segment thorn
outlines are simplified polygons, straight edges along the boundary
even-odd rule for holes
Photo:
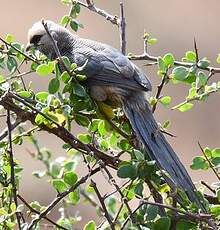
[[[194,36],[194,48],[196,55],[196,63],[198,63],[199,59],[198,50],[196,40]]]

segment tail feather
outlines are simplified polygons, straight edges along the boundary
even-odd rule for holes
[[[169,175],[172,179],[165,178],[167,182],[172,188],[176,188],[180,187],[187,195],[191,202],[195,202],[205,213],[206,209],[203,203],[198,197],[196,193],[196,189],[190,177],[185,168],[174,151],[166,140],[163,134],[159,130],[157,123],[154,118],[148,102],[139,97],[139,98],[127,100],[123,102],[123,107],[126,114],[134,130],[141,140],[150,158],[156,162],[159,168],[165,170]]]

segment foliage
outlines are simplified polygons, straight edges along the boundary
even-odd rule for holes
[[[8,121],[7,126],[0,136],[0,228],[6,230],[15,229],[16,225],[22,229],[40,229],[40,223],[43,218],[57,229],[72,229],[81,219],[80,215],[71,216],[67,215],[69,209],[86,201],[86,205],[92,205],[103,221],[98,223],[91,220],[84,226],[84,230],[105,229],[151,229],[155,230],[168,229],[172,226],[179,230],[184,229],[198,229],[210,225],[210,215],[200,214],[196,206],[192,204],[185,198],[183,207],[178,204],[169,187],[165,182],[154,161],[150,161],[145,153],[134,138],[129,124],[120,108],[113,109],[106,105],[102,105],[102,110],[89,96],[87,90],[82,86],[87,77],[81,74],[81,69],[64,57],[62,59],[68,69],[61,73],[59,69],[59,60],[51,61],[47,60],[45,56],[36,51],[27,54],[24,50],[24,45],[16,41],[10,33],[5,39],[1,39],[0,48],[0,67],[2,71],[0,78],[0,102],[2,116],[6,116]],[[154,57],[145,53],[141,56],[130,54],[129,58],[136,60],[156,61],[159,77],[161,81],[156,95],[151,98],[153,112],[160,103],[166,108],[177,109],[181,112],[185,112],[193,108],[194,104],[198,102],[206,102],[211,94],[219,92],[220,82],[209,83],[210,78],[220,71],[220,69],[211,67],[208,58],[198,58],[198,51],[195,44],[195,51],[186,51],[181,62],[176,60],[172,53],[167,53],[159,57]],[[57,193],[56,198],[47,206],[36,201],[29,203],[19,194],[20,183],[22,179],[21,174],[23,167],[13,156],[13,145],[23,145],[24,140],[28,140],[36,149],[33,158],[41,162],[45,170],[34,171],[32,175],[40,179],[49,177],[49,182]],[[211,186],[203,184],[214,193],[215,197],[206,196],[203,192],[199,194],[207,199],[207,205],[213,220],[218,220],[220,213],[220,189],[218,169],[220,162],[220,149],[201,148],[201,156],[194,157],[191,168],[195,170],[212,170],[219,180]],[[95,6],[68,0],[62,0],[62,3],[70,7],[69,14],[63,16],[60,23],[65,26],[70,26],[75,32],[82,26],[76,19],[80,12],[83,5],[96,13],[101,14]],[[45,147],[42,148],[37,137],[38,132],[46,131],[63,140],[63,149],[65,157],[53,159],[53,152]],[[188,92],[182,103],[171,107],[172,99],[169,95],[161,97],[161,90],[168,84],[180,84],[188,86]],[[30,84],[26,85],[22,79],[31,73],[36,73],[37,78],[47,77],[49,81],[47,91],[35,92]],[[100,193],[98,182],[94,182],[93,175],[99,172],[103,175],[103,183],[110,183],[113,192],[104,195]],[[61,200],[60,217],[55,223],[47,215]],[[71,132],[72,128],[75,123],[84,128],[85,132],[78,134],[76,138]],[[145,46],[151,46],[158,40],[144,33]],[[76,170],[80,161],[84,161],[79,166],[88,169],[88,174],[81,177]],[[167,133],[171,122],[166,120],[161,127],[162,131]],[[31,222],[27,223],[25,217],[31,213]],[[135,209],[131,209],[131,204],[135,202],[139,204]],[[114,17],[110,17],[112,23],[119,23]],[[29,69],[24,72],[20,71],[24,65]],[[119,186],[118,177],[123,181],[123,185]],[[25,121],[31,121],[31,127],[26,125]],[[113,170],[117,170],[117,177],[113,175]],[[218,55],[216,62],[220,63]],[[150,193],[146,191],[150,188]]]

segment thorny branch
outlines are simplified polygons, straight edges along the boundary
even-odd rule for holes
[[[43,124],[39,125],[42,131],[43,130],[48,132],[54,134],[59,137],[65,142],[71,145],[71,147],[72,147],[77,150],[82,151],[86,154],[93,153],[100,159],[102,160],[108,165],[114,168],[118,167],[117,166],[120,162],[120,160],[116,158],[106,154],[97,149],[93,146],[84,144],[81,142],[72,134],[66,129],[62,126],[61,126],[43,113],[38,110],[27,102],[22,98],[17,95],[16,95],[11,92],[9,92],[0,98],[0,105],[1,105],[7,109],[11,109],[22,121],[23,122],[28,120],[35,125],[35,118],[38,113],[45,117],[49,121],[57,126],[55,127],[49,128],[49,127]],[[13,99],[17,100],[31,109],[32,109],[32,112],[28,111],[25,111],[14,103]]]
[[[115,230],[114,223],[113,223],[111,218],[106,207],[105,202],[102,196],[97,187],[96,183],[92,180],[91,181],[91,185],[94,189],[97,196],[99,200],[101,205],[104,212],[104,214],[106,218],[109,223],[110,226],[112,230]]]
[[[94,154],[97,158],[104,162],[100,164],[101,167],[92,170],[85,176],[80,179],[76,184],[66,191],[58,195],[47,207],[44,211],[40,213],[29,206],[27,202],[18,195],[16,195],[16,186],[13,181],[11,182],[13,187],[16,199],[18,198],[33,212],[34,212],[40,215],[31,222],[28,228],[30,230],[43,218],[47,220],[59,228],[65,229],[48,218],[47,215],[59,202],[71,192],[87,181],[88,178],[101,170],[102,167],[108,176],[109,181],[115,186],[116,190],[120,195],[122,200],[126,206],[128,211],[128,216],[122,228],[123,230],[130,219],[135,223],[135,219],[133,216],[138,209],[144,204],[148,204],[155,205],[161,208],[169,209],[181,214],[178,218],[182,219],[186,219],[198,222],[205,222],[215,229],[217,229],[209,223],[211,216],[202,214],[194,214],[180,210],[174,207],[155,202],[150,202],[145,200],[141,200],[141,204],[133,211],[131,209],[126,198],[110,172],[107,168],[106,165],[116,169],[121,161],[119,159],[108,155],[90,145],[83,144],[62,126],[61,126],[31,105],[31,104],[22,98],[15,94],[9,92],[1,97],[0,105],[3,105],[8,112],[8,116],[10,120],[9,112],[12,111],[16,114],[19,120],[23,122],[28,120],[35,124],[35,118],[37,114],[40,114],[50,121],[54,126],[50,128],[43,124],[38,126],[43,130],[54,134],[58,137],[64,140],[64,142],[69,143],[74,148],[85,154]],[[120,28],[120,38],[121,50],[124,55],[126,52],[125,26],[124,7],[122,2],[120,5],[120,18],[112,15],[101,9],[97,8],[91,0],[86,0],[86,3],[79,1],[78,2],[81,6],[85,7],[94,12],[104,17],[112,23]],[[144,54],[128,56],[132,60],[145,60],[157,62],[159,57],[149,55],[145,49]],[[10,158],[12,158],[11,167],[14,167],[12,147],[11,145],[12,141],[11,137],[10,137],[13,126],[8,119],[8,132],[4,132],[0,137],[2,140],[8,133],[10,144]],[[105,203],[103,207],[105,197],[101,197],[100,193],[96,191],[98,197],[102,206],[102,210],[105,214],[110,225],[114,230],[114,223],[106,210]],[[37,60],[34,59],[15,47],[11,44],[7,43],[4,39],[0,38],[0,40],[8,46],[13,48],[27,59],[39,64]],[[220,73],[220,68],[210,67],[203,68],[199,66],[198,68],[209,71],[211,73],[210,77],[216,73]],[[175,61],[173,64],[179,66],[192,67],[193,63]],[[57,54],[58,59],[63,65],[61,56],[52,35],[51,38],[54,43],[55,50]],[[165,82],[163,78],[156,96],[158,100]],[[25,110],[19,107],[14,101],[15,100],[21,103],[30,109],[25,111]],[[45,29],[49,36],[51,36],[46,24],[42,22]],[[19,226],[20,217],[17,217]],[[195,50],[197,50],[196,43],[195,44]],[[29,74],[27,72],[23,75]],[[15,202],[17,206],[17,200]],[[154,109],[156,109],[156,105]]]
[[[16,206],[16,208],[18,207],[17,192],[16,180],[15,175],[15,166],[13,153],[12,144],[12,130],[10,114],[10,110],[8,108],[7,111],[7,117],[8,135],[9,147],[8,149],[9,159],[11,170],[11,176],[10,180],[12,187],[13,196],[14,202]],[[16,211],[16,216],[19,230],[21,230],[21,221],[20,223],[21,218],[20,217],[20,213]]]
[[[109,21],[113,24],[119,26],[120,24],[120,18],[119,20],[118,16],[114,16],[110,14],[104,10],[97,7],[90,1],[87,1],[87,4],[82,2],[83,1],[78,1],[78,4],[88,9],[93,12],[98,14],[102,16],[108,21]]]
[[[22,196],[18,194],[17,196],[25,205],[31,212],[38,214],[40,214],[40,212],[35,209],[30,205],[29,204]],[[55,226],[59,229],[68,230],[68,229],[58,224],[52,220],[45,216],[44,218],[43,216],[43,218]]]
[[[126,37],[125,33],[126,25],[124,11],[124,3],[122,2],[120,2],[120,28],[119,26],[120,32],[120,49],[122,53],[122,54],[126,55]]]
[[[80,186],[80,185],[85,183],[89,177],[95,174],[100,171],[100,169],[99,167],[95,169],[90,173],[83,177],[79,180],[74,185],[64,192],[57,195],[57,196],[47,207],[44,211],[40,213],[38,217],[32,220],[28,227],[28,230],[33,230],[33,227],[43,218],[57,205],[60,201],[70,193],[72,192]]]
[[[209,222],[212,217],[211,214],[196,214],[190,213],[174,207],[164,204],[155,202],[151,202],[146,200],[142,200],[140,204],[132,213],[133,214],[134,214],[139,210],[141,206],[145,204],[157,206],[161,208],[169,209],[183,215],[178,215],[178,218],[188,220],[190,220],[194,222],[205,222],[212,227],[213,230],[217,230],[218,229]],[[122,228],[120,229],[125,229],[125,227],[127,223],[129,220],[130,216],[128,216],[124,223]]]

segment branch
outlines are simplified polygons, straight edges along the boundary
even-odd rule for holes
[[[19,53],[23,55],[26,59],[34,62],[35,63],[40,64],[37,60],[28,55],[20,50],[18,48],[7,42],[3,39],[0,37],[0,41],[4,42],[3,43],[17,51]]]
[[[196,214],[190,213],[174,207],[167,205],[159,203],[143,200],[141,204],[134,210],[132,214],[133,214],[144,204],[152,205],[157,206],[161,208],[164,208],[169,209],[176,212],[177,214],[177,218],[188,220],[190,220],[194,222],[204,222],[206,223],[214,229],[212,230],[217,230],[216,226],[212,226],[214,225],[210,223],[212,216],[211,214]],[[122,228],[120,229],[124,229],[126,225],[129,220],[130,216],[128,216],[124,223]],[[180,215],[181,214],[183,215]]]
[[[127,57],[131,60],[145,60],[157,62],[159,57],[149,55],[148,53],[144,53],[140,55],[130,55]],[[181,66],[189,68],[193,66],[195,64],[193,63],[186,62],[174,61],[174,65],[179,66]],[[211,67],[201,68],[203,67],[197,67],[200,69],[205,70],[211,72],[209,71],[213,71],[213,73],[220,73],[220,68],[213,67],[209,66]]]
[[[156,97],[157,100],[155,104],[153,105],[152,110],[153,114],[155,112],[158,101],[160,98],[161,93],[164,86],[166,82],[166,81],[168,78],[167,71],[168,73],[168,67],[162,78],[161,82],[158,86],[157,88],[158,88],[157,92],[155,97]]]
[[[73,78],[73,75],[70,70],[66,65],[64,62],[60,52],[58,48],[57,43],[54,39],[49,30],[46,21],[45,23],[43,19],[42,22],[42,24],[45,30],[52,42],[54,49],[55,52],[57,57],[58,61],[61,65],[66,70],[70,77],[71,75],[73,80],[75,83],[79,83],[78,82],[74,76]]]
[[[104,10],[96,7],[93,2],[92,4],[91,1],[87,1],[87,4],[80,1],[78,1],[78,4],[90,10],[91,11],[96,13],[100,15],[101,16],[103,16],[106,20],[111,22],[113,24],[118,26],[120,25],[120,21],[117,15],[114,16],[110,14]]]
[[[47,125],[43,124],[38,125],[39,128],[43,130],[53,134],[60,138],[65,142],[69,144],[73,148],[79,151],[84,151],[85,154],[94,154],[97,158],[102,160],[107,165],[108,165],[113,168],[117,168],[117,167],[120,162],[118,158],[110,156],[104,153],[97,149],[93,146],[88,144],[84,144],[80,141],[71,133],[65,128],[54,121],[49,117],[43,113],[32,106],[22,98],[10,92],[7,93],[1,97],[0,101],[0,105],[2,105],[5,109],[9,109],[15,113],[21,120],[22,122],[29,121],[33,124],[36,125],[35,120],[37,114],[40,114],[50,121],[53,125],[54,123],[56,125],[52,127],[48,127]],[[24,110],[14,103],[12,99],[14,99],[20,102],[31,109],[33,111],[28,110]]]
[[[132,214],[132,211],[128,203],[127,197],[125,197],[120,188],[117,184],[115,180],[105,165],[101,162],[100,163],[101,167],[102,167],[108,176],[110,182],[116,189],[119,194],[120,194],[122,202],[124,203],[127,208],[127,209],[132,221],[132,223],[135,223],[136,221]]]
[[[82,184],[85,183],[90,176],[95,174],[100,171],[100,169],[99,167],[95,169],[90,173],[80,179],[76,184],[72,186],[67,190],[65,192],[58,194],[56,198],[50,203],[44,211],[40,213],[38,217],[32,220],[32,221],[29,225],[27,230],[32,230],[37,223],[49,213],[60,201],[70,193],[74,191],[76,189]]]
[[[122,54],[126,55],[126,35],[125,33],[126,25],[124,11],[124,3],[122,2],[120,2],[120,28],[119,26],[120,30],[120,49],[122,53]]]
[[[111,218],[108,213],[108,211],[105,204],[104,200],[105,200],[101,195],[97,187],[95,182],[92,179],[91,181],[91,185],[94,189],[97,196],[99,200],[101,205],[104,212],[104,216],[105,216],[112,230],[116,230],[115,229],[114,223],[113,223]]]
[[[28,203],[22,196],[18,194],[17,196],[26,206],[31,212],[38,214],[39,214],[41,213],[37,210],[31,207]],[[47,217],[43,217],[43,218],[55,226],[59,229],[68,230],[68,229],[58,224],[52,220]]]
[[[13,131],[21,122],[22,121],[18,118],[17,118],[14,123],[11,124],[11,131]],[[2,141],[6,136],[7,138],[8,132],[8,128],[6,128],[0,135],[0,141]]]
[[[8,133],[8,137],[9,145],[8,150],[11,173],[10,182],[12,186],[12,189],[13,199],[17,209],[18,206],[17,193],[16,181],[15,174],[15,165],[13,157],[12,140],[12,135],[11,133],[12,129],[10,115],[10,111],[11,110],[7,109],[7,119]],[[19,213],[16,211],[15,215],[16,213],[17,222],[19,230],[23,229],[21,227],[21,226]]]

